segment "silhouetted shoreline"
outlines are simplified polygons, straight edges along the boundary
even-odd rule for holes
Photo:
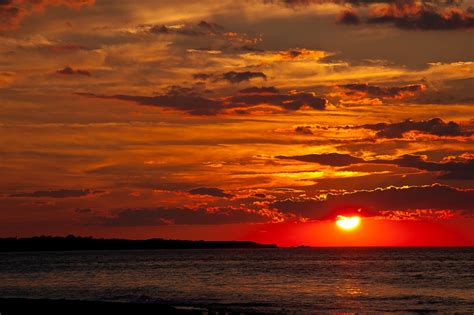
[[[133,250],[156,249],[224,249],[247,248],[255,249],[262,248],[276,248],[279,246],[272,244],[261,244],[249,241],[202,241],[155,239],[139,240],[117,239],[107,239],[87,237],[82,237],[70,235],[66,237],[43,236],[27,238],[0,238],[0,252],[48,251],[65,251],[88,250]]]
[[[35,313],[40,314],[59,315],[67,314],[71,315],[96,314],[186,314],[203,314],[202,310],[190,308],[180,308],[165,304],[126,303],[118,302],[86,301],[57,299],[35,299],[13,298],[0,298],[0,312],[2,315],[31,314],[33,309]]]

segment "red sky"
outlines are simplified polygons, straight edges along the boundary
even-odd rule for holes
[[[63,235],[69,234],[134,238],[161,237],[183,239],[243,239],[283,245],[348,246],[369,246],[474,245],[474,109],[473,105],[474,1],[328,1],[258,0],[236,1],[159,1],[9,0],[0,2],[0,186],[0,236]],[[354,212],[362,217],[362,225],[349,233],[336,228],[335,217]]]

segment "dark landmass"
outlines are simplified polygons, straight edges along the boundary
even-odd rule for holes
[[[155,249],[226,249],[247,248],[251,249],[266,248],[277,248],[277,246],[272,244],[261,244],[249,241],[202,241],[176,240],[156,239],[138,240],[116,239],[102,239],[69,235],[65,237],[42,236],[27,238],[0,238],[0,252],[46,251],[64,251],[87,250],[132,250]]]
[[[161,314],[203,314],[203,311],[196,309],[182,309],[164,304],[152,304],[130,303],[110,302],[88,301],[55,300],[39,299],[8,299],[0,298],[0,312],[2,315],[33,314],[64,315],[64,314],[73,315],[96,314]]]

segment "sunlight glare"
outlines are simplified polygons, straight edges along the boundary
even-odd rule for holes
[[[339,215],[336,222],[337,226],[345,230],[351,230],[357,227],[360,223],[360,217],[358,216],[347,217],[340,215]]]

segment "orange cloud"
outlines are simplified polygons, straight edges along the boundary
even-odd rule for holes
[[[312,219],[319,220],[334,218],[338,215],[355,213],[365,216],[378,216],[387,215],[395,211],[403,211],[416,212],[420,210],[453,210],[465,217],[469,217],[473,215],[472,199],[474,196],[474,189],[468,189],[465,190],[437,184],[432,185],[395,187],[380,188],[373,190],[361,190],[339,194],[329,194],[324,198],[305,198],[296,200],[292,199],[282,200],[273,203],[271,206],[284,213],[292,213]]]
[[[408,4],[388,4],[377,6],[371,10],[367,22],[373,24],[380,24],[389,23],[394,24],[397,28],[408,29],[435,30],[469,29],[474,27],[474,15],[468,11],[464,11],[458,8],[436,9],[423,4],[406,3]]]
[[[68,75],[78,75],[87,76],[91,76],[91,74],[89,71],[80,69],[73,69],[72,67],[68,66],[64,68],[56,71],[57,74]]]
[[[384,99],[392,99],[390,100],[402,99],[415,96],[420,93],[426,90],[426,86],[422,84],[415,84],[400,86],[394,86],[388,87],[368,84],[366,83],[358,83],[354,84],[345,84],[336,86],[335,91],[328,94],[330,96],[338,98],[341,105],[382,105]]]
[[[15,77],[15,73],[9,72],[0,72],[0,87],[2,86],[6,86],[10,84],[14,79]]]
[[[95,0],[8,0],[0,2],[0,31],[3,31],[17,28],[24,18],[37,12],[40,12],[49,6],[65,6],[74,9],[79,9],[83,6],[95,4]]]

